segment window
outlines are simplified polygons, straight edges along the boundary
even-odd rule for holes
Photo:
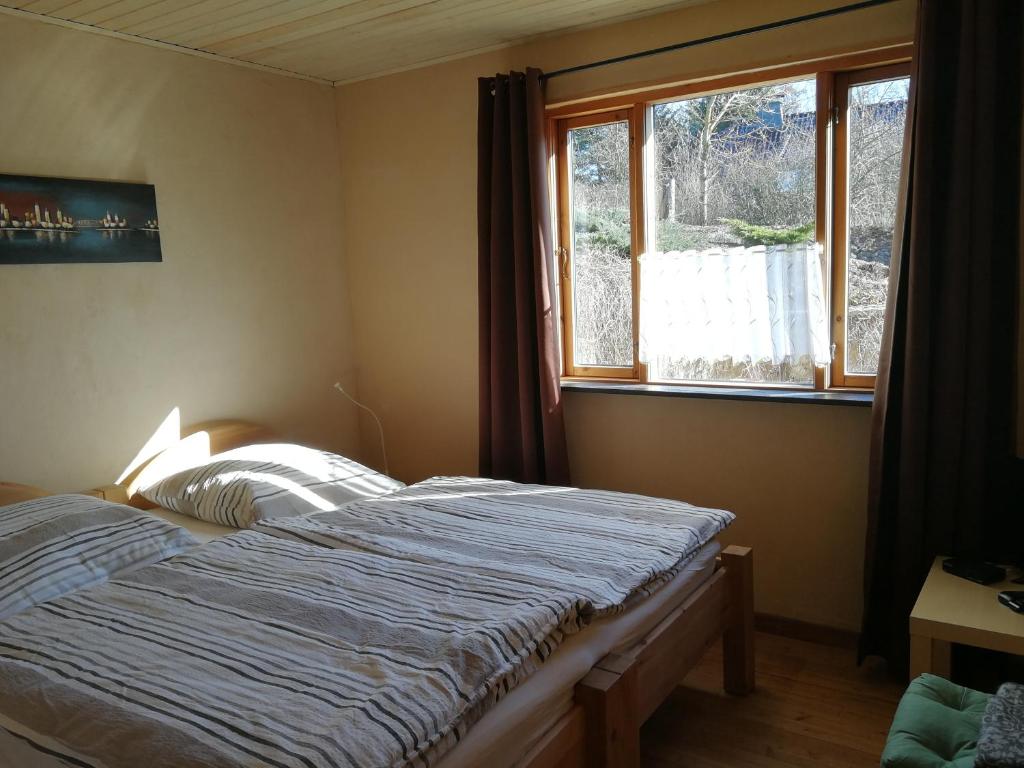
[[[578,113],[552,117],[557,140],[558,230],[565,375],[643,382],[796,388],[871,387],[877,367],[895,215],[909,79],[906,63],[835,72],[786,70],[769,80],[730,78],[730,83],[652,94],[650,100],[573,106]]]
[[[871,386],[878,366],[896,212],[898,187],[910,79],[903,74],[903,66],[841,75],[835,80],[837,101],[835,197],[836,204],[834,251],[837,278],[834,296],[836,353],[832,368],[833,381],[846,386]]]
[[[597,125],[581,124],[569,130],[570,200],[572,264],[573,304],[572,308],[575,362],[592,370],[614,368],[633,369],[633,289],[631,260],[630,129],[628,120],[616,119]]]

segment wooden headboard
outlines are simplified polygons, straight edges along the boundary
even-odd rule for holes
[[[136,495],[138,488],[149,484],[158,478],[205,462],[210,456],[242,446],[273,441],[279,439],[269,427],[246,421],[234,419],[222,419],[199,423],[183,429],[179,440],[147,458],[135,469],[119,482],[86,490],[81,493],[120,503],[128,503],[144,509],[154,506],[149,502]],[[0,482],[0,506],[52,495],[50,491],[37,487],[10,482]]]
[[[184,428],[182,432],[182,440],[197,435],[207,435],[211,455],[247,445],[269,442],[279,439],[269,427],[246,421],[230,419],[223,419],[204,422]]]
[[[38,487],[8,482],[0,482],[0,506],[4,506],[28,500],[52,495],[50,492]]]
[[[139,488],[150,484],[157,479],[189,467],[204,463],[210,456],[242,446],[273,441],[278,438],[269,427],[242,420],[222,419],[199,423],[182,429],[179,440],[146,460],[118,483],[99,487],[88,492],[106,499],[121,503],[128,503],[141,508],[151,508],[153,504],[136,495]]]

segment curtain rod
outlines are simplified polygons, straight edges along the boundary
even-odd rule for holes
[[[688,41],[556,70],[542,75],[542,79],[546,80],[582,71],[689,48],[705,44],[775,29],[895,2],[895,0],[864,0],[860,2],[777,21]]]

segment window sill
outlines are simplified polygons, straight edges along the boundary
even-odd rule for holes
[[[873,393],[837,390],[821,391],[786,389],[679,385],[626,383],[603,381],[583,381],[576,379],[563,379],[560,386],[563,391],[667,397],[770,402],[867,407],[872,405]]]

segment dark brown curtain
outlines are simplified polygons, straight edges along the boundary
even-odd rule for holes
[[[551,233],[548,187],[548,155],[545,132],[543,85],[540,70],[529,69],[525,75],[517,72],[479,80],[478,151],[478,179],[480,411],[480,474],[486,476],[526,482],[568,484],[569,476],[560,386],[552,285]]]
[[[888,313],[873,414],[865,586],[866,601],[860,653],[885,656],[894,672],[905,672],[908,660],[908,618],[933,557],[942,554],[998,559],[1024,556],[1021,528],[1022,504],[1011,488],[1022,472],[1014,455],[1013,412],[1020,217],[1021,213],[1022,7],[1021,0],[922,0],[919,4],[901,203],[893,252]]]

